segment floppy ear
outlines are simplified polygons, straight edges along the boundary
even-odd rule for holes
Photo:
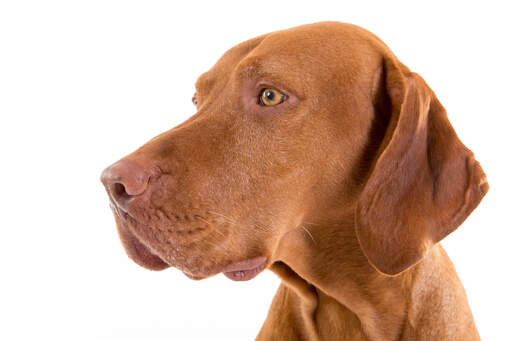
[[[391,118],[381,147],[356,207],[356,233],[363,251],[372,265],[381,272],[392,275],[400,273],[421,260],[432,246],[457,228],[479,203],[489,189],[484,172],[470,150],[459,140],[447,117],[446,112],[433,92],[419,75],[407,72],[403,73],[395,61],[386,60],[384,70],[385,88],[391,104]]]

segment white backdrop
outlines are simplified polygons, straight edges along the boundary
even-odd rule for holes
[[[348,21],[366,28],[380,36],[406,65],[423,76],[438,95],[462,140],[474,151],[488,175],[491,190],[472,216],[443,243],[454,262],[465,287],[483,340],[511,340],[510,317],[512,279],[510,275],[512,253],[510,132],[511,65],[510,11],[500,2],[375,1],[310,1],[192,2],[150,1],[0,1],[0,181],[1,205],[0,340],[253,340],[265,318],[279,279],[267,271],[250,282],[234,283],[222,275],[196,283],[173,268],[157,274],[138,267],[126,257],[115,232],[114,223],[99,177],[102,169],[158,133],[170,128],[195,112],[191,100],[195,78],[214,64],[224,51],[239,42],[270,31],[322,20]]]

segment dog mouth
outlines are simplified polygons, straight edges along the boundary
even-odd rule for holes
[[[130,226],[139,224],[129,213],[118,207],[114,204],[111,204],[111,209],[118,220],[118,229],[121,240],[129,257],[137,264],[147,269],[157,271],[163,270],[172,266],[162,258],[131,231]],[[267,264],[267,258],[263,255],[245,260],[231,263],[224,267],[218,266],[209,267],[210,271],[199,271],[199,273],[191,273],[182,268],[182,270],[186,276],[194,280],[198,280],[222,273],[229,279],[235,281],[247,281],[252,279],[264,270]]]
[[[171,266],[166,262],[142,242],[126,225],[129,220],[133,219],[128,213],[117,207],[113,204],[110,204],[115,216],[121,221],[118,221],[118,229],[120,238],[128,256],[137,264],[147,269],[157,271],[163,270]]]

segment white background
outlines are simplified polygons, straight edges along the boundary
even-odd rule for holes
[[[466,289],[483,340],[512,340],[510,324],[512,282],[510,278],[512,252],[510,130],[511,66],[510,10],[502,2],[366,1],[303,1],[199,2],[173,1],[0,1],[0,198],[1,202],[0,277],[0,340],[253,340],[262,324],[279,280],[269,271],[248,282],[236,283],[220,276],[196,283],[174,269],[156,273],[139,268],[125,256],[114,228],[114,222],[99,177],[101,170],[160,132],[169,129],[195,112],[191,100],[195,78],[212,66],[225,50],[244,40],[274,30],[324,20],[346,21],[365,27],[380,36],[406,65],[423,76],[436,92],[463,142],[473,150],[487,173],[491,190],[472,216],[454,233],[444,241]]]

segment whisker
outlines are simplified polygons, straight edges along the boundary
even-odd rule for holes
[[[219,216],[223,218],[229,223],[235,226],[240,227],[243,225],[238,222],[232,218],[220,213],[212,211],[208,211],[208,213],[213,214]],[[253,226],[258,229],[265,233],[272,233],[271,228],[270,226],[264,225],[258,223],[254,223]]]
[[[303,225],[299,226],[307,233],[315,245],[317,244],[310,231]]]
[[[218,229],[218,228],[202,217],[198,216],[197,218],[205,223],[211,228],[219,233],[223,236],[226,237],[226,235],[219,230]]]
[[[217,212],[210,211],[206,212],[212,214],[219,216],[223,218],[229,222],[233,224],[239,225],[234,219],[227,217],[227,216]]]

